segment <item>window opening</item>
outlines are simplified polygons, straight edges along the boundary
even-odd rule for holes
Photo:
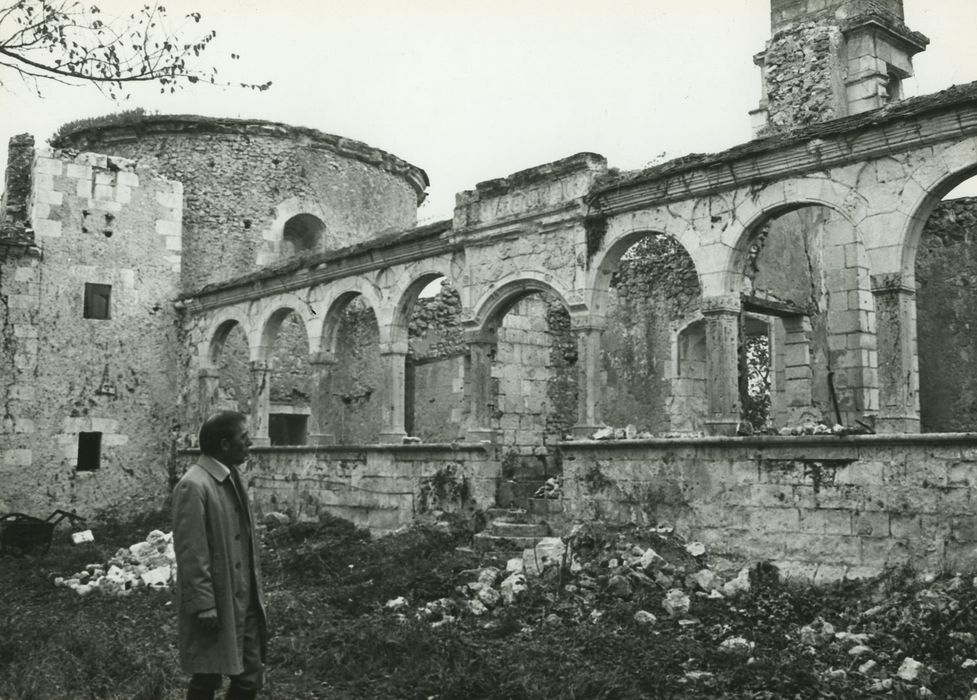
[[[78,435],[77,471],[94,471],[100,469],[101,447],[102,432],[80,432]]]
[[[269,441],[272,446],[303,445],[307,443],[308,427],[308,416],[301,414],[270,413],[269,418]]]
[[[88,283],[85,283],[83,317],[89,319],[106,320],[111,318],[110,313],[111,285]]]

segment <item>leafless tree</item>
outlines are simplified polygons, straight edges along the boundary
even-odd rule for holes
[[[0,85],[8,80],[10,75],[19,77],[38,93],[44,81],[54,81],[68,84],[93,84],[114,99],[127,95],[129,86],[138,83],[158,83],[161,92],[173,92],[181,86],[200,82],[218,83],[216,67],[203,65],[200,57],[217,35],[215,31],[194,32],[201,19],[200,12],[193,12],[182,18],[181,27],[173,28],[165,7],[157,3],[142,5],[126,17],[110,18],[95,5],[81,3],[74,0],[18,0],[8,4],[0,4]],[[242,87],[265,91],[270,83],[237,83]]]

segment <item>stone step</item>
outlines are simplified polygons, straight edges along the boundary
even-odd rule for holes
[[[536,516],[545,517],[553,515],[561,515],[565,512],[562,499],[527,498],[527,510],[529,517]]]
[[[530,522],[527,510],[523,508],[500,507],[491,507],[485,510],[485,514],[487,522],[498,521],[503,521],[511,523],[525,523]]]
[[[498,520],[491,522],[486,531],[493,536],[510,538],[513,537],[545,537],[550,535],[548,526],[544,523],[537,523],[533,522],[525,523],[517,523]]]
[[[532,536],[522,537],[500,537],[484,532],[475,534],[473,541],[473,546],[478,551],[522,552],[524,550],[535,546],[541,538]]]

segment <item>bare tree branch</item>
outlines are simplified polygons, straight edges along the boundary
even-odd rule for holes
[[[216,83],[217,68],[201,64],[201,57],[216,36],[216,32],[208,31],[198,36],[188,36],[186,23],[178,30],[171,30],[166,23],[166,8],[158,2],[144,5],[125,20],[104,19],[101,10],[95,5],[83,5],[73,0],[18,0],[0,8],[0,57],[0,69],[12,70],[35,81],[54,80],[71,84],[91,83],[114,98],[126,91],[126,84],[157,82],[163,91],[173,91],[185,85],[200,82]],[[259,90],[269,89],[270,83],[238,83],[243,87]],[[193,11],[184,18],[198,25],[202,15]]]

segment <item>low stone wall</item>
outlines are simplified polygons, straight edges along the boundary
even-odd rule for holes
[[[380,534],[411,522],[416,516],[436,510],[455,511],[471,507],[484,509],[494,504],[500,469],[494,450],[475,445],[425,444],[411,445],[324,446],[253,448],[245,476],[257,515],[273,511],[287,512],[294,517],[315,516],[324,511],[349,520]],[[179,454],[181,474],[198,455],[195,450]]]
[[[977,483],[977,433],[891,436],[722,438],[560,443],[564,470],[565,513],[571,520],[602,519],[607,521],[669,524],[689,539],[701,540],[712,552],[771,560],[789,574],[819,581],[871,575],[886,566],[908,563],[920,569],[967,568],[977,564],[977,505],[971,492]]]

